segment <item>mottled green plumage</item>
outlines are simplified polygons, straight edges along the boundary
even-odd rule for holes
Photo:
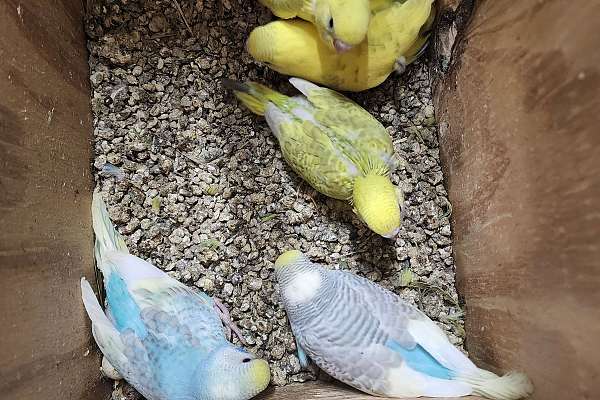
[[[397,195],[386,190],[393,186],[388,178],[390,170],[394,167],[392,142],[389,133],[372,115],[351,100],[334,91],[297,78],[289,80],[304,96],[288,97],[255,83],[241,84],[225,80],[226,85],[235,90],[236,96],[254,112],[264,116],[279,142],[284,157],[291,167],[319,192],[331,197],[357,203],[356,195],[365,196],[358,201],[365,206],[356,211],[374,231],[384,236],[395,235],[400,224],[400,214]],[[386,177],[378,180],[375,187],[367,181],[364,186],[369,188],[368,192],[357,187],[357,177]],[[385,189],[377,193],[379,188]],[[381,193],[387,193],[382,198]]]

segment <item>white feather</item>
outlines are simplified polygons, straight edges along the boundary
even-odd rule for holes
[[[102,269],[104,265],[103,259],[108,253],[117,252],[129,253],[123,238],[115,228],[111,221],[105,204],[101,196],[100,192],[96,191],[93,193],[92,210],[92,216],[93,228],[95,235],[95,251],[96,263],[106,277],[109,272]]]
[[[433,321],[424,318],[418,320],[414,319],[409,322],[408,327],[408,331],[418,344],[419,344],[433,357],[441,364],[445,367],[457,373],[469,373],[477,370],[475,364],[464,354],[453,345],[449,341],[445,334]]]
[[[474,373],[468,374],[459,374],[455,379],[470,385],[473,389],[474,394],[495,400],[516,400],[524,398],[530,395],[533,391],[533,386],[530,380],[525,374],[517,372],[510,372],[503,376],[499,376],[491,372],[482,369],[478,369]]]
[[[169,277],[165,273],[147,262],[133,255],[129,254],[128,250],[122,237],[115,228],[110,219],[106,206],[101,197],[100,193],[96,191],[93,196],[92,211],[93,227],[96,238],[96,259],[98,267],[102,272],[106,280],[111,272],[117,272],[129,285],[139,280],[151,278],[160,278]]]
[[[321,124],[314,118],[313,111],[312,113],[309,109],[302,107],[296,107],[290,112],[297,118],[304,121],[309,121],[315,125],[319,126]]]
[[[105,256],[104,264],[110,264],[110,266],[127,284],[131,289],[138,281],[147,279],[160,278],[169,280],[174,279],[170,277],[164,272],[146,261],[128,253],[116,252],[111,252]]]
[[[102,352],[108,359],[113,366],[123,368],[127,363],[127,359],[124,354],[124,346],[119,333],[103,311],[90,285],[85,278],[81,278],[81,283],[82,297],[86,311],[92,323],[92,331],[95,339]]]
[[[105,356],[102,359],[101,370],[102,374],[106,377],[113,380],[119,380],[123,379],[122,375],[115,369]]]
[[[284,288],[284,295],[287,301],[294,305],[310,302],[317,293],[322,283],[321,277],[318,271],[304,271],[304,272],[296,274],[290,283]]]
[[[394,397],[418,397],[422,396],[437,397],[458,397],[468,395],[472,393],[472,388],[467,384],[457,381],[451,381],[428,376],[412,369],[406,363],[402,363],[401,367],[390,369],[386,377],[390,388],[386,395]]]
[[[309,92],[313,90],[323,89],[322,88],[315,84],[306,80],[299,78],[290,78],[289,81],[293,86],[306,96],[309,97]]]
[[[280,127],[282,123],[291,122],[291,116],[287,115],[276,106],[272,103],[268,103],[265,109],[265,118],[268,125],[276,137],[279,139],[280,135]]]
[[[445,367],[454,372],[453,381],[439,380],[449,387],[461,388],[470,387],[470,393],[496,400],[517,400],[528,396],[533,390],[533,386],[527,376],[521,373],[512,372],[501,377],[491,372],[479,368],[465,355],[448,341],[447,337],[435,323],[427,319],[411,320],[408,326],[408,331],[423,348]],[[428,387],[428,393],[422,394],[428,396],[437,396],[431,390],[443,390],[442,386],[438,387],[431,382]],[[459,396],[459,394],[439,394],[445,396]]]
[[[89,283],[86,279],[82,277],[81,282],[82,297],[85,309],[89,317],[94,325],[103,326],[110,328],[115,329],[112,323],[111,323],[102,309]]]

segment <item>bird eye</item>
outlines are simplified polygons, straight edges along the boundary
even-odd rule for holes
[[[333,29],[334,27],[334,23],[333,18],[330,18],[328,22],[329,29]]]
[[[249,358],[245,358],[241,361],[244,363],[247,363],[251,361],[251,359]]]

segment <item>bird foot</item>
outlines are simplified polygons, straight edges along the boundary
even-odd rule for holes
[[[394,69],[399,75],[403,74],[406,70],[408,64],[406,58],[403,56],[399,56],[396,60],[394,64]]]
[[[246,346],[247,344],[240,329],[237,326],[231,319],[230,313],[225,305],[217,298],[213,298],[214,304],[214,308],[221,320],[226,330],[227,334],[228,340],[232,340],[232,333],[236,335],[242,344],[242,345]]]

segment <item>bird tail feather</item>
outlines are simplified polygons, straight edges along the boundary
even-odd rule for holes
[[[502,376],[499,376],[489,371],[481,369],[476,369],[478,370],[462,374],[458,374],[453,378],[458,381],[463,382],[471,386],[474,394],[495,400],[516,400],[525,398],[533,393],[533,386],[527,375],[519,372],[510,372]]]
[[[80,282],[81,286],[82,298],[85,309],[92,323],[92,331],[95,339],[102,352],[109,362],[118,372],[125,371],[122,367],[127,364],[127,359],[124,353],[125,347],[118,331],[102,309],[102,308],[88,281],[83,276]]]
[[[127,247],[123,238],[115,228],[111,220],[104,202],[99,191],[95,191],[93,195],[92,208],[92,215],[93,229],[96,237],[95,244],[95,252],[96,262],[99,268],[102,268],[102,261],[108,252],[118,251],[128,253]]]
[[[82,298],[84,305],[86,311],[90,319],[94,325],[98,326],[102,326],[108,329],[114,329],[113,324],[109,320],[102,308],[88,281],[83,277],[82,277],[80,282],[81,286]]]
[[[419,344],[440,364],[451,371],[451,379],[457,382],[463,383],[471,387],[472,393],[494,400],[515,400],[525,398],[533,392],[533,385],[525,374],[517,372],[510,372],[503,376],[499,376],[489,371],[479,368],[466,356],[449,342],[446,336],[436,324],[428,319],[423,318],[412,320],[408,326],[408,332],[414,337],[419,338]]]
[[[236,97],[252,112],[261,116],[265,114],[266,107],[268,103],[273,103],[277,106],[281,106],[288,98],[288,97],[263,85],[253,82],[249,82],[243,83],[228,79],[222,79],[223,86],[234,91]]]

